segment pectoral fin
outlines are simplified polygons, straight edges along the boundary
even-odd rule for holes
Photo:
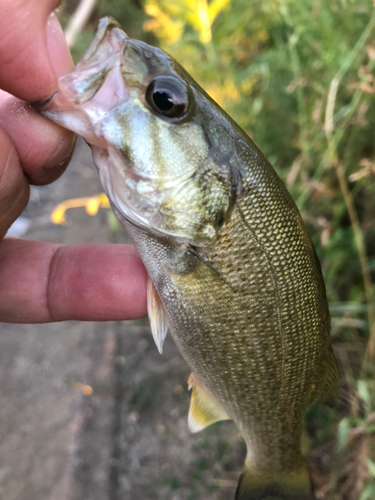
[[[161,355],[163,351],[163,345],[167,334],[168,326],[167,317],[166,312],[159,296],[151,280],[148,277],[147,292],[147,301],[148,315],[153,336],[155,343]]]
[[[188,380],[188,387],[192,390],[189,413],[188,416],[188,424],[189,428],[192,433],[198,432],[206,427],[217,421],[231,419],[225,411],[208,390],[196,377],[194,374],[191,374]]]

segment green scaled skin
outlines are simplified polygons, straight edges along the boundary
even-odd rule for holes
[[[91,147],[103,186],[115,212],[137,248],[150,276],[149,310],[157,345],[161,351],[167,324],[180,351],[192,369],[193,396],[189,419],[191,430],[196,431],[219,419],[231,417],[243,435],[248,451],[236,497],[240,500],[277,499],[304,500],[313,499],[308,471],[300,450],[301,433],[305,411],[312,402],[321,401],[334,392],[337,381],[337,369],[330,344],[330,321],[323,279],[314,248],[294,203],[275,171],[250,139],[172,58],[159,49],[128,38],[113,20],[106,18],[101,21],[95,38],[84,57],[71,74],[60,79],[60,90],[39,108],[47,117],[83,135]]]

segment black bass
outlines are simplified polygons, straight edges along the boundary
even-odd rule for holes
[[[314,248],[292,199],[272,167],[250,139],[171,57],[161,50],[127,37],[114,20],[101,19],[95,39],[72,73],[60,79],[58,92],[38,107],[46,116],[83,136],[91,147],[104,189],[117,216],[133,241],[149,273],[148,308],[153,335],[160,352],[168,329],[193,372],[189,380],[192,392],[188,421],[190,429],[195,432],[218,420],[233,419],[247,444],[247,456],[236,494],[237,500],[309,500],[314,498],[308,470],[300,449],[304,413],[311,403],[321,401],[334,392],[337,381],[337,368],[330,344],[330,322],[324,283]]]

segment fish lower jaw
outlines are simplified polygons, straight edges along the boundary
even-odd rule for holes
[[[107,143],[101,132],[100,120],[93,120],[93,116],[88,113],[78,105],[74,104],[72,98],[59,90],[52,95],[51,97],[44,101],[34,103],[33,107],[40,112],[46,117],[59,125],[80,135],[90,144],[101,148],[105,148]]]

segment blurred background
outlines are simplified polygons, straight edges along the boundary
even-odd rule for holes
[[[92,40],[100,16],[114,16],[130,37],[142,39],[169,52],[252,138],[276,169],[298,206],[318,252],[325,278],[332,319],[332,343],[341,370],[340,389],[337,400],[328,406],[314,406],[308,411],[303,446],[309,462],[318,500],[365,500],[375,498],[375,377],[375,155],[375,9],[373,0],[94,0],[64,0],[59,15],[76,62]],[[191,500],[232,498],[246,450],[232,422],[218,423],[197,435],[189,436],[186,423],[189,397],[186,386],[189,371],[169,338],[162,358],[153,344],[146,320],[136,322],[96,324],[65,323],[50,326],[3,325],[8,334],[0,355],[0,371],[7,382],[0,391],[0,403],[4,409],[0,431],[5,440],[0,446],[0,494],[5,500],[58,499],[118,500],[128,498]],[[71,243],[122,242],[126,238],[109,210],[101,209],[91,218],[81,207],[67,211],[65,225],[54,226],[48,217],[59,201],[98,194],[101,190],[88,148],[80,141],[69,172],[51,187],[33,188],[31,201],[24,216],[28,237]]]

